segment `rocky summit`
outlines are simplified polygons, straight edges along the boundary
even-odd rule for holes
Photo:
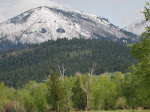
[[[55,40],[59,38],[66,38],[70,39],[75,38],[94,39],[103,40],[108,40],[126,43],[132,42],[136,40],[137,39],[137,35],[119,28],[111,23],[106,19],[102,17],[98,17],[98,16],[92,14],[88,14],[77,10],[70,10],[66,8],[60,7],[51,7],[44,6],[36,8],[27,11],[23,13],[0,24],[0,40],[1,44],[4,41],[8,41],[14,44],[19,44],[17,43],[26,44],[30,44],[41,43],[50,40]]]

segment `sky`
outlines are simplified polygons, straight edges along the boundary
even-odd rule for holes
[[[108,19],[110,22],[119,27],[122,28],[136,21],[144,19],[144,15],[141,13],[144,9],[145,3],[149,1],[150,0],[0,0],[0,23],[18,15],[30,9],[35,8],[39,6],[57,6],[61,5],[66,7],[70,9],[76,9],[87,13],[94,14],[98,16],[101,16]]]

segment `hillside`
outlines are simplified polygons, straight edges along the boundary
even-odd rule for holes
[[[3,54],[0,57],[0,81],[4,81],[7,85],[16,87],[28,82],[30,80],[35,80],[39,82],[43,81],[49,74],[51,68],[52,69],[56,71],[57,71],[59,66],[63,65],[64,63],[66,70],[65,75],[74,75],[77,71],[83,73],[87,73],[94,63],[96,63],[96,69],[95,74],[99,75],[100,73],[109,72],[120,71],[125,72],[126,70],[131,64],[136,62],[136,60],[129,54],[130,50],[130,48],[124,45],[112,42],[91,40],[77,39],[76,38],[71,40],[63,39],[59,39],[56,41],[49,41],[39,45],[39,44],[34,45],[30,46],[30,48],[19,51],[15,51],[11,53]]]

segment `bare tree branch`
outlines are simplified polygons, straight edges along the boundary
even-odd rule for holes
[[[59,73],[61,78],[63,79],[65,74],[66,69],[63,63],[61,66],[58,66],[58,73]]]
[[[93,75],[93,74],[96,69],[96,63],[94,63],[90,69],[89,67],[89,75]]]

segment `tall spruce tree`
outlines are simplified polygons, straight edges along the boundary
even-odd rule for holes
[[[59,110],[59,103],[61,99],[62,101],[64,94],[61,82],[60,77],[57,73],[52,70],[51,69],[51,73],[49,77],[47,82],[48,90],[48,94],[49,98],[47,99],[52,99],[55,103],[56,101],[56,112],[59,112],[60,108]]]

